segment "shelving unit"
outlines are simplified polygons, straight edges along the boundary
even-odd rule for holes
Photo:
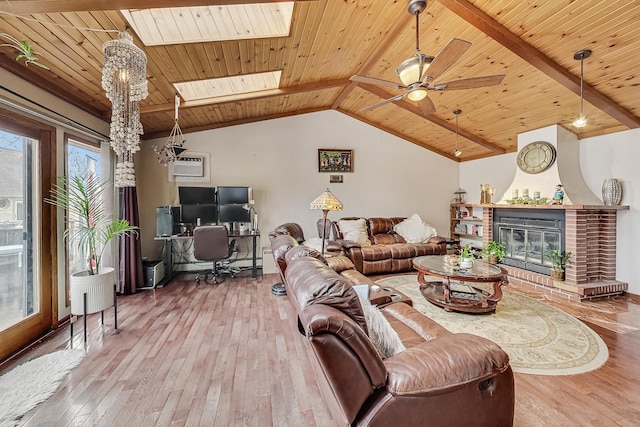
[[[482,247],[482,218],[480,217],[474,216],[474,208],[472,204],[451,203],[450,206],[450,231],[449,235],[451,240],[459,241],[466,240],[474,247]]]

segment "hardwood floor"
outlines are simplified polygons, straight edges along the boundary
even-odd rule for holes
[[[119,298],[118,331],[113,330],[113,311],[105,312],[105,326],[100,326],[100,314],[90,315],[88,344],[83,345],[81,326],[71,342],[68,325],[16,360],[14,364],[62,348],[85,348],[88,354],[84,362],[69,375],[54,395],[25,416],[22,423],[27,426],[183,426],[325,426],[334,425],[319,391],[311,367],[306,340],[297,331],[294,312],[287,298],[271,295],[270,288],[278,276],[270,274],[256,281],[245,278],[228,279],[221,285],[197,284],[186,274],[164,288]],[[605,366],[591,373],[569,376],[539,376],[516,374],[516,426],[631,426],[640,423],[640,370],[636,361],[640,348],[640,306],[629,297],[582,303],[578,306],[524,289],[513,288],[509,291],[523,292],[577,315],[601,335],[609,347],[610,357]]]

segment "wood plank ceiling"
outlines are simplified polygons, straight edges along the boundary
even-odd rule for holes
[[[414,102],[405,99],[362,113],[362,108],[398,94],[399,90],[349,82],[350,75],[358,74],[396,81],[395,68],[415,52],[415,18],[407,12],[408,1],[352,0],[308,0],[295,2],[290,33],[288,37],[145,46],[133,32],[134,42],[145,51],[148,61],[149,96],[141,104],[144,138],[167,136],[173,125],[173,83],[282,70],[279,89],[231,98],[183,102],[180,111],[180,126],[185,133],[322,110],[334,109],[452,159],[464,161],[515,151],[518,133],[554,124],[562,125],[582,137],[606,134],[640,126],[640,2],[624,0],[432,0],[420,17],[420,49],[428,55],[436,55],[453,37],[472,42],[471,48],[435,82],[492,74],[507,74],[501,85],[482,88],[428,93],[437,111],[424,117]],[[101,87],[102,44],[118,35],[98,30],[125,30],[128,24],[119,10],[200,5],[251,3],[257,1],[147,0],[142,1],[70,0],[62,1],[14,0],[0,2],[0,32],[29,40],[39,59],[49,70],[15,61],[16,51],[10,47],[0,47],[0,66],[108,121],[110,104]],[[571,124],[580,112],[580,62],[572,58],[579,49],[592,49],[593,55],[584,61],[584,109],[589,121],[585,128],[576,128]],[[456,141],[454,108],[463,110],[459,118],[458,147],[464,153],[458,158],[452,156]]]

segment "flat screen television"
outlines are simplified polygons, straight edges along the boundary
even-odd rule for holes
[[[217,189],[218,205],[241,204],[246,204],[250,202],[251,197],[251,187],[225,186],[219,186]]]
[[[200,218],[200,225],[213,224],[217,223],[217,210],[215,204],[181,204],[181,222],[196,226],[199,218]]]
[[[251,218],[250,211],[246,210],[241,204],[225,204],[227,205],[220,204],[219,206],[218,204],[219,214],[218,218],[220,223],[247,223],[251,222]]]
[[[179,196],[180,204],[183,205],[210,204],[215,204],[216,202],[215,187],[179,187]]]

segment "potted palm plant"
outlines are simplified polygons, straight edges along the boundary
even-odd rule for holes
[[[552,250],[547,253],[552,263],[552,267],[550,269],[550,275],[553,280],[562,281],[564,280],[565,269],[567,265],[570,265],[571,263],[572,252],[570,252],[559,250]]]
[[[502,243],[494,241],[490,241],[486,246],[482,248],[482,256],[485,261],[491,264],[496,264],[502,260],[506,254],[505,251],[505,245]]]
[[[76,244],[86,263],[85,270],[72,273],[70,283],[71,314],[80,314],[97,312],[113,305],[114,268],[101,266],[102,257],[108,243],[115,238],[135,231],[137,227],[129,225],[128,221],[115,218],[105,205],[107,190],[111,189],[110,181],[96,179],[92,173],[82,176],[60,177],[50,192],[52,197],[45,201],[65,210],[67,218],[67,227],[64,232],[65,239]],[[87,308],[84,312],[83,294],[88,294]]]

